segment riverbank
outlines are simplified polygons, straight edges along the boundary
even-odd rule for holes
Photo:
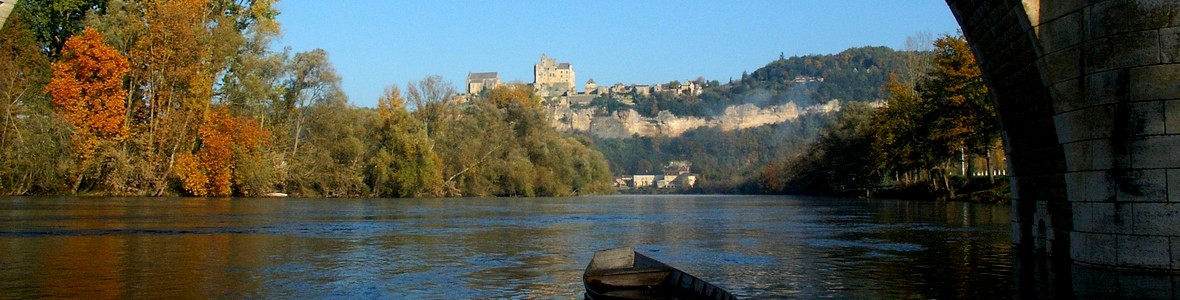
[[[929,183],[904,186],[896,185],[871,192],[869,197],[874,198],[939,201],[956,201],[978,203],[993,203],[1002,204],[1010,202],[1011,194],[1008,177],[998,177],[991,179],[984,177],[973,178],[953,177],[950,182],[953,192],[942,187],[936,188]],[[859,194],[849,194],[844,196],[851,196],[864,197],[864,192],[860,190]]]

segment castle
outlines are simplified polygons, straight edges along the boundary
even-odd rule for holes
[[[642,85],[617,83],[611,86],[599,85],[592,79],[587,82],[582,93],[576,92],[575,73],[571,63],[565,62],[560,63],[554,58],[542,54],[540,62],[534,65],[534,79],[531,85],[536,93],[543,98],[552,99],[558,99],[556,103],[587,103],[594,98],[601,95],[618,95],[623,103],[631,103],[631,95],[648,97],[652,94],[669,92],[678,96],[683,95],[700,95],[704,87],[704,80],[694,80],[676,81],[666,84]],[[467,95],[477,95],[502,84],[498,72],[474,72],[468,74],[466,85]]]
[[[557,63],[556,59],[549,57],[543,53],[540,63],[534,65],[534,77],[533,88],[542,96],[559,96],[567,93],[571,93],[575,92],[575,73],[570,63]]]

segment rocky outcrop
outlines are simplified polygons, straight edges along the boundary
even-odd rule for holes
[[[707,118],[688,116],[677,116],[667,111],[661,111],[654,117],[646,117],[632,109],[620,110],[613,113],[603,113],[599,108],[572,108],[568,105],[555,105],[548,107],[551,125],[560,131],[568,131],[587,132],[598,137],[611,138],[623,138],[637,136],[665,136],[672,137],[679,136],[688,131],[704,127],[715,127],[725,131],[749,128],[792,121],[805,114],[839,111],[840,105],[839,101],[831,101],[824,104],[806,107],[801,109],[794,103],[765,107],[748,104],[730,106],[721,114]]]

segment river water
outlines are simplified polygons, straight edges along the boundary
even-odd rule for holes
[[[190,298],[582,298],[581,274],[594,251],[626,245],[724,288],[742,298],[1009,298],[1015,295],[1008,206],[903,201],[755,196],[625,196],[575,198],[337,199],[55,198],[20,197],[0,198],[0,298]]]

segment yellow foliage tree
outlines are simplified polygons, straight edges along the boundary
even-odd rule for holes
[[[487,98],[498,107],[503,108],[514,102],[520,102],[525,106],[531,108],[536,108],[540,106],[540,97],[536,95],[532,87],[524,84],[508,84],[497,86],[489,91]]]

